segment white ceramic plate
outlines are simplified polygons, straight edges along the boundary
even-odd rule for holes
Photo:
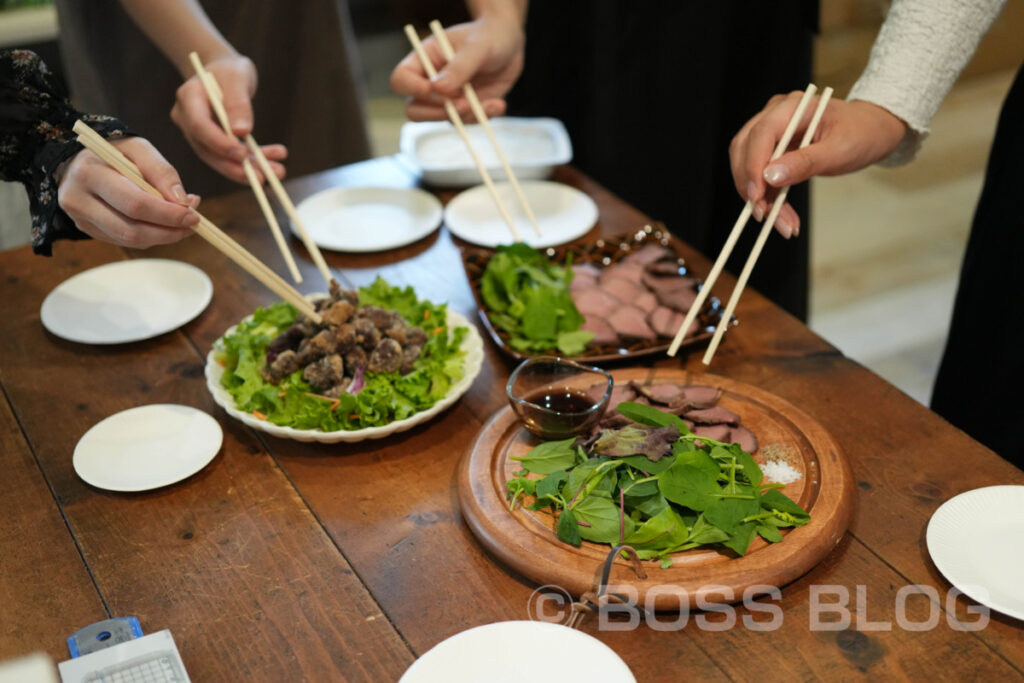
[[[221,448],[223,436],[220,426],[209,414],[187,406],[168,404],[155,404],[128,409],[106,418],[89,429],[76,446],[73,456],[74,471],[87,483],[106,490],[129,492],[149,490],[174,483],[193,475],[207,465]]]
[[[224,408],[228,414],[255,429],[280,437],[306,442],[315,441],[324,443],[353,442],[386,437],[394,433],[405,431],[432,418],[450,406],[467,391],[480,371],[483,358],[483,343],[474,325],[470,324],[466,318],[449,310],[447,316],[449,328],[464,327],[469,329],[462,342],[464,373],[462,379],[451,387],[445,396],[431,407],[403,419],[381,426],[348,431],[342,430],[328,432],[317,429],[299,429],[273,424],[238,409],[233,398],[221,384],[223,369],[215,358],[217,342],[208,354],[205,372],[208,388],[217,404]],[[237,326],[233,326],[225,332],[225,336],[231,334]]]
[[[635,678],[621,658],[605,644],[589,635],[563,625],[532,621],[508,621],[479,626],[459,633],[443,641],[425,653],[404,674],[399,683],[520,683],[531,680],[545,680],[563,683],[589,682],[614,683],[635,683]]]
[[[1024,576],[1024,486],[1000,485],[971,490],[957,495],[938,508],[929,522],[926,534],[928,551],[940,572],[955,586],[972,599],[1010,616],[1024,620],[1024,586],[1021,581]]]
[[[590,197],[576,189],[560,183],[545,181],[522,181],[520,185],[536,217],[541,234],[537,236],[509,183],[495,183],[498,194],[517,228],[520,240],[536,248],[541,248],[563,244],[586,234],[596,223],[599,209]],[[501,244],[510,244],[517,241],[501,216],[487,187],[482,185],[462,192],[451,200],[445,209],[445,221],[452,233],[471,243],[491,248]]]
[[[40,311],[42,324],[52,334],[71,341],[90,344],[119,344],[151,338],[175,329],[195,318],[210,302],[213,289],[211,281],[203,271],[187,263],[163,259],[132,259],[108,264],[79,273],[60,284],[45,298]]]
[[[468,187],[482,182],[479,172],[463,141],[451,124],[445,122],[407,122],[402,126],[400,140],[401,154],[421,173],[423,182],[433,186],[454,187]],[[541,179],[549,177],[557,165],[568,163],[572,158],[572,148],[569,136],[562,122],[553,118],[498,117],[491,120],[492,129],[513,171],[520,180]],[[465,126],[472,145],[494,180],[505,180],[505,174],[493,145],[478,124]]]
[[[298,214],[314,242],[321,248],[349,252],[373,252],[396,248],[415,242],[434,231],[441,223],[442,209],[440,202],[431,194],[419,189],[375,187],[335,187],[317,193],[303,200],[297,207]],[[292,224],[292,232],[298,235],[296,226]]]

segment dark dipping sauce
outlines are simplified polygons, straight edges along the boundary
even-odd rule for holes
[[[580,433],[600,418],[603,411],[592,410],[597,403],[584,392],[565,388],[556,390],[549,387],[533,391],[523,397],[524,403],[519,403],[519,413],[529,431],[545,438],[552,439],[563,438]]]

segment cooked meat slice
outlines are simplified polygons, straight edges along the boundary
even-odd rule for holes
[[[629,263],[637,263],[641,265],[645,265],[665,258],[674,257],[674,253],[669,249],[660,245],[654,244],[647,244],[640,249],[629,254],[622,259],[622,262]]]
[[[629,401],[635,401],[638,396],[635,388],[628,384],[622,385],[617,384],[613,386],[605,414],[614,412],[619,404],[619,403]]]
[[[621,305],[605,318],[622,339],[647,340],[656,338],[654,331],[647,325],[645,312],[631,305]]]
[[[685,418],[689,419],[698,424],[708,425],[719,424],[727,424],[734,425],[739,424],[740,420],[739,416],[727,409],[721,406],[714,406],[714,407],[692,410],[684,414]]]
[[[606,280],[614,278],[621,278],[634,283],[639,283],[644,271],[644,265],[637,263],[623,262],[619,262],[610,265],[603,269],[597,279],[603,284]]]
[[[356,343],[356,335],[354,326],[349,323],[344,323],[338,327],[335,334],[336,344],[335,348],[336,352],[344,354],[348,352]]]
[[[605,317],[612,311],[622,306],[621,301],[600,288],[593,288],[572,293],[572,297],[580,313],[585,316],[595,315]]]
[[[680,395],[683,389],[680,385],[672,383],[643,384],[631,381],[628,383],[640,394],[644,396],[654,403],[665,405],[670,403],[672,399]]]
[[[572,266],[574,274],[574,279],[581,276],[586,277],[590,277],[597,279],[602,274],[602,269],[591,263],[577,263]]]
[[[406,332],[406,344],[424,345],[427,340],[427,334],[421,327],[411,326]]]
[[[300,345],[297,353],[299,365],[304,366],[330,353],[333,353],[337,345],[337,332],[336,328],[328,328],[319,332],[314,336],[303,341]]]
[[[631,304],[644,311],[649,313],[659,306],[657,299],[653,293],[649,291],[643,291],[636,299],[630,302]]]
[[[575,292],[597,287],[598,285],[598,280],[596,277],[586,274],[576,274],[570,284],[570,291]]]
[[[614,345],[619,343],[619,338],[616,332],[604,318],[594,315],[587,315],[584,320],[581,326],[581,330],[593,332],[595,337],[590,341],[589,346],[595,346]]]
[[[651,328],[661,337],[674,337],[682,324],[685,320],[685,315],[665,306],[659,306],[648,314],[647,320]],[[691,329],[695,329],[696,322],[691,323]]]
[[[358,317],[353,319],[353,324],[355,335],[355,342],[367,351],[372,351],[380,340],[381,334],[379,329],[375,326],[370,318],[366,317]]]
[[[584,392],[589,399],[594,403],[599,403],[605,392],[607,387],[607,382],[598,382],[586,388]],[[614,384],[613,386],[613,393],[614,391]]]
[[[603,429],[617,429],[634,423],[633,421],[618,412],[606,411],[605,415],[598,424]]]
[[[378,343],[373,350],[370,355],[367,369],[372,372],[395,372],[400,368],[403,360],[403,353],[402,348],[396,340],[389,338],[383,338]]]
[[[709,408],[716,405],[722,393],[719,388],[701,385],[688,385],[683,388],[681,396],[671,404],[675,404],[681,401],[686,401],[696,409]]]
[[[641,285],[620,277],[601,279],[599,287],[619,300],[623,302],[632,302],[646,291]]]
[[[727,425],[720,424],[712,425],[698,425],[692,428],[693,433],[700,436],[705,436],[713,440],[725,443],[731,443],[731,428]]]
[[[303,371],[302,377],[315,391],[320,392],[326,391],[340,383],[344,378],[344,363],[342,357],[337,354],[331,354],[307,365]]]
[[[734,426],[731,430],[730,438],[732,443],[738,443],[742,449],[750,453],[755,452],[759,447],[757,439],[755,435],[750,430],[743,426]]]
[[[414,344],[408,344],[403,348],[402,355],[402,363],[399,369],[400,374],[404,375],[413,371],[415,362],[418,358],[422,351],[422,346]]]
[[[667,259],[649,263],[644,267],[644,271],[649,274],[660,277],[673,276],[680,276],[680,265],[678,261],[674,259]]]
[[[295,350],[307,335],[303,327],[298,324],[293,324],[268,344],[267,349],[268,355],[272,354],[276,355],[288,350]]]
[[[356,345],[351,348],[348,352],[344,354],[344,360],[345,366],[353,372],[360,367],[366,366],[368,358],[366,351],[360,346]]]
[[[341,325],[349,320],[356,308],[348,301],[342,300],[333,303],[327,310],[323,312],[322,317],[325,324],[336,326]]]
[[[657,298],[660,303],[679,312],[684,313],[688,312],[697,297],[697,291],[693,288],[688,286],[672,290],[659,290],[655,292]]]
[[[277,384],[285,377],[291,374],[300,368],[299,362],[295,352],[290,349],[286,349],[277,355],[275,359],[261,370],[261,376],[267,381],[273,384]]]
[[[645,272],[641,279],[642,283],[652,291],[656,293],[662,291],[673,291],[677,289],[691,288],[695,289],[697,281],[695,278],[675,275],[673,276],[658,276]]]
[[[334,398],[339,397],[348,387],[351,383],[351,378],[344,378],[342,381],[322,393],[323,396]]]

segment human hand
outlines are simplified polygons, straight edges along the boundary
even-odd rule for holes
[[[223,94],[223,102],[234,136],[226,134],[215,116],[204,88],[197,75],[190,77],[177,91],[175,104],[171,112],[171,118],[182,131],[192,148],[201,159],[219,173],[239,183],[248,183],[241,162],[249,155],[246,146],[239,139],[253,131],[253,114],[251,100],[256,91],[257,75],[254,63],[244,56],[234,55],[211,60],[204,67],[214,76]],[[263,145],[262,150],[278,178],[284,178],[285,168],[281,162],[287,157],[287,149],[281,144]],[[252,165],[262,183],[263,177],[258,165]]]
[[[398,94],[408,96],[407,115],[412,120],[440,120],[446,118],[444,100],[450,98],[462,117],[470,121],[472,117],[467,100],[462,95],[462,87],[468,82],[472,84],[487,115],[491,117],[503,114],[506,107],[504,97],[518,79],[523,67],[525,38],[519,22],[511,15],[487,15],[470,22],[452,26],[445,31],[456,55],[447,65],[434,36],[423,41],[423,46],[435,66],[441,64],[436,81],[430,81],[416,53],[412,51],[396,66],[391,75],[391,86]]]
[[[882,160],[894,150],[906,134],[907,125],[888,110],[866,101],[831,100],[825,110],[811,144],[802,149],[797,148],[816,105],[817,97],[809,104],[805,118],[797,128],[790,150],[774,161],[769,160],[803,93],[795,92],[773,97],[763,109],[746,123],[731,141],[729,152],[734,184],[741,197],[754,203],[754,217],[761,221],[780,188],[800,183],[815,175],[832,176],[853,172]],[[799,234],[800,218],[787,202],[779,213],[774,227],[786,238]]]
[[[58,203],[83,232],[97,239],[132,248],[142,248],[174,242],[192,234],[192,227],[200,221],[194,209],[199,203],[199,196],[186,194],[176,171],[146,139],[134,137],[111,142],[126,156],[136,164],[145,179],[163,194],[163,199],[148,194],[87,149],[76,154],[67,165],[58,185]]]

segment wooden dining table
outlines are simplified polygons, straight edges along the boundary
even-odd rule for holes
[[[53,258],[34,256],[28,247],[0,253],[0,385],[0,661],[38,650],[58,661],[69,658],[65,638],[85,625],[115,616],[136,616],[147,633],[170,628],[192,681],[392,681],[437,643],[476,625],[530,618],[528,602],[538,585],[503,565],[478,542],[460,514],[456,483],[461,458],[487,420],[506,405],[504,384],[515,363],[486,338],[483,369],[463,399],[434,419],[401,434],[354,443],[316,444],[275,438],[244,426],[215,404],[203,378],[206,353],[227,328],[275,298],[265,287],[196,238],[139,252],[96,241],[57,243]],[[1024,622],[992,611],[980,629],[977,604],[955,593],[928,556],[925,527],[938,506],[960,492],[996,484],[1024,484],[1024,473],[843,353],[756,292],[748,290],[710,372],[761,388],[797,406],[826,429],[848,461],[857,486],[852,521],[840,541],[811,571],[780,589],[781,620],[765,632],[743,618],[764,616],[737,605],[735,626],[711,630],[690,619],[683,627],[610,628],[591,615],[579,627],[614,649],[641,681],[947,679],[1011,680],[1024,676]],[[77,272],[114,261],[154,257],[176,259],[201,267],[215,284],[212,302],[201,315],[179,329],[139,343],[101,346],[71,343],[46,332],[39,317],[46,293]],[[184,404],[212,414],[224,431],[223,447],[208,467],[184,481],[146,493],[115,493],[92,487],[76,476],[71,456],[82,434],[105,417],[135,406],[160,403]],[[324,253],[343,286],[365,286],[379,275],[480,323],[459,253],[462,245],[444,227],[411,246],[371,254]],[[253,197],[242,191],[202,202],[202,212],[279,273],[287,272]],[[394,158],[381,158],[290,181],[287,186],[295,201],[338,185],[416,186],[418,178]],[[572,167],[561,167],[554,178],[585,191],[599,206],[599,222],[585,239],[608,238],[640,229],[650,218]],[[634,363],[704,371],[698,350]],[[323,282],[300,243],[292,239],[307,293],[324,290]],[[698,274],[709,271],[707,257],[683,245],[685,261]],[[726,294],[734,281],[727,273],[717,287]],[[907,597],[906,586],[925,587]]]

